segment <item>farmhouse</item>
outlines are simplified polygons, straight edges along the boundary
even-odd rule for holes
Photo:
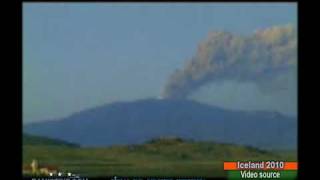
[[[54,166],[44,165],[39,165],[38,161],[34,159],[30,165],[31,166],[24,166],[23,169],[23,174],[40,175],[49,176],[51,174],[53,175],[58,173],[58,168]]]

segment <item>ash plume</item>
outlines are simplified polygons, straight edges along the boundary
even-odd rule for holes
[[[162,93],[162,98],[185,98],[201,87],[209,83],[220,81],[230,80],[242,82],[252,82],[264,88],[269,87],[265,85],[274,82],[279,86],[279,77],[284,74],[291,74],[296,72],[297,64],[297,32],[291,25],[286,26],[277,26],[262,30],[258,30],[250,36],[245,37],[232,34],[228,32],[210,32],[208,36],[198,47],[196,55],[181,69],[176,70],[169,78]]]

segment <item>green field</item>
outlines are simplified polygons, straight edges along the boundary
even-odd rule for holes
[[[32,159],[36,159],[41,164],[58,166],[60,170],[65,172],[69,171],[78,174],[91,177],[96,176],[168,176],[213,177],[225,177],[226,173],[223,170],[223,161],[248,160],[277,160],[296,161],[296,152],[269,152],[250,147],[217,143],[209,142],[199,142],[187,141],[179,139],[157,139],[141,145],[121,146],[116,146],[101,148],[83,148],[72,146],[44,145],[33,145],[27,144],[23,145],[23,164],[27,165],[31,163]]]

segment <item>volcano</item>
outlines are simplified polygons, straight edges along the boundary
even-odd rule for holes
[[[23,127],[24,132],[31,134],[36,135],[59,139],[78,144],[82,146],[105,146],[125,144],[136,144],[143,143],[153,138],[171,136],[185,138],[200,141],[213,141],[227,143],[246,145],[262,148],[283,149],[296,149],[297,143],[297,119],[276,112],[258,111],[248,111],[230,110],[190,100],[180,99],[144,99],[128,102],[117,102],[104,105],[75,113],[70,116],[65,118],[28,124]]]

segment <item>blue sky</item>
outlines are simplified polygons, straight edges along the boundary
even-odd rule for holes
[[[191,58],[196,51],[198,45],[207,35],[209,31],[223,30],[243,35],[248,35],[258,29],[265,28],[276,25],[297,24],[297,15],[296,4],[292,3],[174,3],[168,4],[156,3],[23,3],[23,123],[59,118],[84,109],[116,101],[127,101],[144,98],[159,96],[167,78],[175,69],[180,68]],[[270,97],[259,92],[256,88],[249,84],[238,84],[234,82],[227,82],[221,85],[211,88],[204,88],[202,95],[195,96],[198,100],[227,108],[253,110],[259,109],[266,110],[275,110],[292,115],[296,115],[296,98],[285,94]],[[283,98],[280,103],[278,98]]]

